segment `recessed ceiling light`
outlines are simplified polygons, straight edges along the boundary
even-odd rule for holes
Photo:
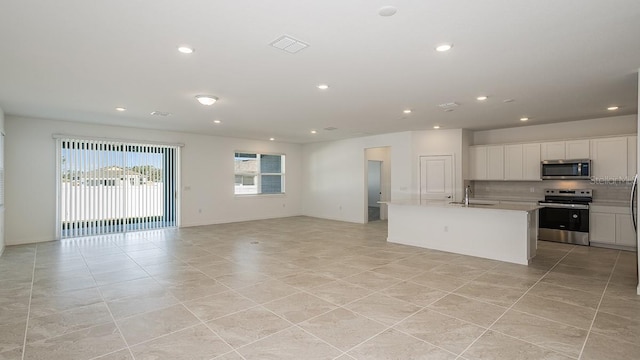
[[[209,106],[214,104],[218,99],[217,97],[209,95],[197,95],[196,98],[202,105],[206,105]]]
[[[440,126],[439,125],[435,125],[434,127],[433,125],[433,129],[440,129]]]
[[[608,107],[607,110],[612,111],[618,110],[620,108],[617,106],[610,106],[612,107]]]
[[[451,44],[443,44],[438,46],[434,49],[439,52],[445,52],[450,50],[451,49],[453,45]]]
[[[397,8],[396,8],[392,6],[383,6],[378,10],[379,15],[385,17],[392,16],[397,12]]]
[[[213,123],[218,124],[222,123],[221,122],[220,120],[213,120]]]
[[[311,130],[310,133],[313,134],[317,134],[317,131],[315,130]]]
[[[122,107],[116,107],[115,110],[121,112],[127,111],[126,110],[126,108]]]
[[[488,97],[486,96],[478,96],[477,99],[478,101],[482,101],[487,100]]]
[[[188,46],[181,46],[177,48],[180,53],[186,54],[190,54],[194,52],[195,50],[192,48]]]
[[[272,137],[268,139],[271,141],[275,141],[275,138]]]
[[[527,117],[524,117],[520,118],[520,121],[527,121],[530,119]]]
[[[412,113],[412,110],[410,109],[406,109],[402,111],[404,112],[402,113],[408,114]]]
[[[325,90],[329,88],[330,87],[326,84],[320,84],[316,86],[318,87],[316,88],[323,90]]]

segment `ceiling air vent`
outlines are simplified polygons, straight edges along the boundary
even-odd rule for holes
[[[448,112],[452,111],[459,106],[459,104],[455,102],[451,102],[447,103],[439,104],[438,107],[442,110]]]
[[[287,35],[283,35],[270,43],[270,45],[280,50],[284,51],[288,53],[294,54],[308,47],[310,45],[306,43],[291,37]]]
[[[324,130],[329,131],[337,130],[337,128],[335,127],[327,127],[325,128],[324,129]]]

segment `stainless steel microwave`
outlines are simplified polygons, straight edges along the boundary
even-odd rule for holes
[[[541,162],[541,179],[591,179],[592,171],[592,161],[589,159],[574,159],[570,160],[546,160]]]

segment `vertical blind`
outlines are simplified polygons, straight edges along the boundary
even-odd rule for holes
[[[173,227],[177,225],[177,215],[176,192],[179,146],[127,143],[112,141],[62,138],[57,140],[59,188],[58,199],[59,237],[64,238]]]

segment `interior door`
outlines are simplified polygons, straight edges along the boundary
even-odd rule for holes
[[[444,200],[453,201],[453,190],[454,186],[453,169],[453,155],[439,155],[437,156],[420,156],[420,200]]]

